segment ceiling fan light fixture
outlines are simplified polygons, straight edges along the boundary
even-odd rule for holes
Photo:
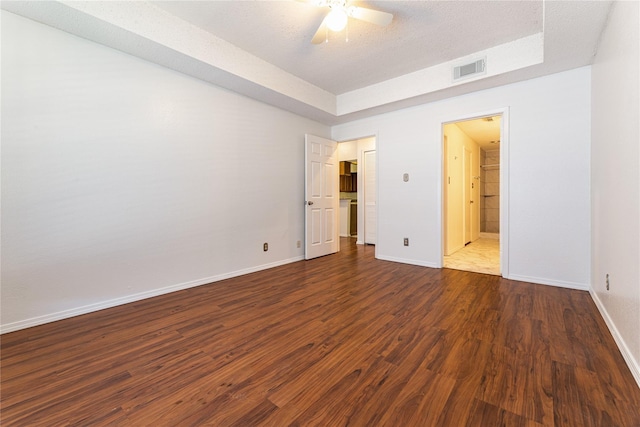
[[[348,18],[346,11],[341,8],[332,8],[331,12],[327,15],[326,22],[327,27],[331,30],[335,32],[341,31],[346,27]]]
[[[319,44],[324,42],[328,42],[328,31],[341,32],[346,29],[346,34],[345,41],[349,41],[349,30],[350,18],[380,26],[386,26],[390,24],[393,18],[393,14],[363,7],[355,6],[350,5],[351,0],[297,0],[304,2],[317,5],[319,7],[329,9],[322,22],[316,31],[311,41],[312,44]]]

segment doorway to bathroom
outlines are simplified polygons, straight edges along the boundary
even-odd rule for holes
[[[494,114],[465,120],[443,123],[443,267],[496,275],[501,275],[500,203],[500,174],[502,114]]]

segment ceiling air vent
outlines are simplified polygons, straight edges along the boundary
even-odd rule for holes
[[[467,78],[474,76],[480,75],[485,73],[486,58],[484,58],[479,60],[466,64],[454,67],[453,70],[453,79],[454,81]]]

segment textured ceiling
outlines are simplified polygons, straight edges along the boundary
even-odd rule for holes
[[[390,26],[383,27],[350,18],[348,29],[349,42],[345,42],[346,32],[329,33],[329,42],[316,45],[309,43],[328,10],[298,1],[209,1],[158,1],[155,5],[231,43],[236,46],[334,94],[340,94],[422,69],[542,31],[542,1],[383,1],[351,2],[353,4],[391,13],[395,16]]]
[[[331,34],[328,42],[313,46],[310,42],[326,11],[300,1],[2,1],[1,8],[189,75],[266,103],[327,124],[336,124],[437,100],[559,72],[591,64],[611,5],[611,1],[486,1],[367,1],[354,4],[392,13],[395,17],[389,26],[383,27],[350,19],[349,41],[345,42],[345,33]],[[458,82],[451,79],[451,67],[483,57],[487,59],[487,74]]]

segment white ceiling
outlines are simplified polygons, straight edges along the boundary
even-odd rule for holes
[[[381,1],[351,2],[357,5],[391,13],[395,18],[389,26],[383,27],[353,19],[348,23],[349,41],[345,42],[345,32],[330,34],[329,42],[314,46],[310,42],[328,9],[297,1],[211,1],[157,1],[155,5],[217,36],[250,53],[334,94],[340,94],[425,68],[542,31],[542,3],[538,1],[445,1]]]
[[[499,149],[500,145],[501,132],[500,128],[501,116],[486,117],[458,122],[455,123],[460,129],[477,143],[483,150]]]
[[[140,1],[44,2],[2,1],[1,8],[193,76],[239,93],[327,124],[334,124],[435,100],[588,65],[592,60],[611,5],[609,1],[367,1],[354,4],[392,13],[395,17],[389,26],[381,27],[351,19],[349,23],[349,41],[345,42],[343,33],[330,35],[329,42],[313,46],[310,42],[326,11],[299,1]],[[479,57],[487,57],[487,74],[461,83],[451,81],[451,65]]]

